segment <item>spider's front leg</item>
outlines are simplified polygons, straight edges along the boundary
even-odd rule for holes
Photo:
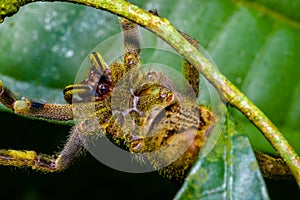
[[[73,114],[72,107],[71,105],[63,104],[57,104],[41,103],[33,101],[31,101],[26,98],[22,98],[21,100],[17,100],[14,95],[9,89],[4,86],[3,85],[2,81],[0,79],[0,102],[5,106],[16,113],[21,115],[28,116],[37,117],[45,119],[57,120],[62,121],[69,120],[73,119]]]
[[[0,165],[6,165],[20,167],[31,167],[37,170],[49,172],[55,171],[59,171],[65,168],[73,158],[72,153],[76,156],[76,152],[81,152],[83,148],[81,144],[78,139],[78,130],[72,130],[73,133],[69,139],[64,150],[60,154],[56,160],[55,157],[57,156],[51,156],[43,154],[39,154],[34,151],[13,150],[9,149],[0,149]],[[12,92],[3,85],[2,81],[0,81],[0,102],[8,108],[16,113],[21,115],[38,117],[46,119],[51,119],[63,121],[64,120],[71,120],[73,117],[73,109],[72,105],[58,104],[51,104],[34,102],[24,98],[21,100],[17,100]],[[68,149],[66,154],[66,149]]]

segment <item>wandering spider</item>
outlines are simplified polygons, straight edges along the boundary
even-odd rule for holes
[[[21,167],[30,167],[36,170],[47,172],[61,171],[67,168],[73,160],[85,151],[87,140],[104,134],[115,144],[136,155],[143,155],[141,160],[148,159],[152,166],[166,176],[180,180],[185,176],[195,160],[210,130],[212,115],[211,111],[203,106],[198,106],[194,99],[181,93],[163,73],[156,71],[150,71],[143,74],[140,69],[140,50],[139,31],[137,25],[126,19],[120,20],[124,41],[124,52],[123,63],[117,62],[107,66],[99,53],[91,52],[90,59],[92,66],[88,73],[88,77],[80,83],[67,86],[63,92],[67,104],[55,104],[34,102],[24,97],[19,101],[0,81],[0,102],[16,113],[22,115],[62,121],[74,119],[76,125],[71,129],[71,133],[63,149],[56,155],[39,154],[34,151],[12,150],[0,150],[0,165],[5,165]],[[199,78],[199,72],[187,62],[183,62],[183,71],[194,92],[198,96]],[[183,36],[195,46],[199,44],[182,32]],[[121,79],[123,84],[117,87],[116,86]],[[111,103],[118,101],[115,105]]]
[[[92,64],[86,79],[77,84],[67,86],[63,92],[67,104],[56,104],[35,102],[23,97],[21,100],[17,100],[14,94],[0,82],[0,102],[16,113],[22,115],[61,121],[74,120],[75,124],[67,141],[62,150],[58,154],[52,155],[39,154],[34,151],[29,151],[5,149],[0,149],[0,165],[4,165],[20,167],[30,167],[36,170],[47,172],[57,172],[66,169],[74,159],[86,151],[89,141],[104,135],[116,145],[138,157],[140,161],[148,160],[154,169],[158,169],[164,176],[182,181],[196,159],[201,148],[217,121],[216,115],[206,107],[196,104],[196,99],[180,91],[170,79],[161,72],[154,70],[143,73],[140,68],[140,50],[139,31],[137,25],[126,19],[120,19],[124,42],[124,51],[123,62],[114,62],[108,67],[99,53],[93,51],[89,57]],[[199,72],[185,60],[182,65],[183,74],[197,97],[199,92]],[[185,34],[181,33],[193,46],[199,45],[195,40]],[[263,166],[264,155],[258,154],[259,164]],[[282,174],[286,174],[287,170]]]

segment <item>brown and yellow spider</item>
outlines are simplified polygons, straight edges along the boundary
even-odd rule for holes
[[[85,151],[87,141],[94,136],[105,135],[115,144],[130,152],[141,155],[150,162],[155,169],[159,169],[165,176],[179,180],[185,176],[196,158],[209,132],[213,114],[207,108],[197,105],[194,99],[182,94],[163,73],[156,71],[150,71],[144,74],[140,71],[140,52],[139,33],[137,25],[125,19],[120,19],[124,41],[124,52],[123,63],[116,62],[107,67],[100,54],[95,52],[91,52],[90,59],[92,65],[87,78],[80,83],[67,86],[64,90],[64,98],[68,104],[52,104],[35,102],[23,97],[21,100],[16,100],[13,93],[8,90],[0,80],[0,102],[18,114],[55,120],[75,120],[75,125],[71,130],[71,134],[62,151],[55,155],[51,156],[43,154],[39,154],[34,151],[10,150],[0,150],[0,165],[7,165],[21,167],[29,167],[33,169],[48,172],[62,171],[68,167],[73,160]],[[196,95],[198,95],[199,79],[199,72],[188,63],[184,61],[183,70]],[[194,45],[198,43],[183,33],[181,34]],[[123,85],[116,87],[116,84],[122,79]],[[178,157],[182,149],[186,150]],[[118,117],[111,110],[117,111]],[[112,106],[112,101],[118,102]]]
[[[67,104],[60,104],[40,103],[24,98],[17,100],[14,94],[0,82],[0,102],[17,114],[61,121],[74,120],[76,125],[71,128],[71,133],[63,149],[58,154],[52,155],[39,154],[34,151],[29,151],[5,149],[0,150],[0,165],[4,165],[20,167],[30,167],[36,170],[47,172],[56,172],[64,170],[71,164],[73,160],[84,152],[90,139],[105,135],[116,145],[136,155],[140,155],[149,161],[153,167],[167,177],[182,181],[190,169],[206,139],[218,119],[211,111],[204,106],[197,105],[195,99],[181,92],[163,73],[153,70],[142,74],[140,67],[140,48],[139,33],[137,25],[125,19],[120,19],[124,41],[124,52],[123,63],[117,62],[107,66],[99,53],[91,52],[90,59],[92,66],[86,79],[77,84],[67,86],[63,92]],[[184,61],[182,67],[184,74],[197,97],[199,92],[199,73],[192,65]],[[181,33],[192,45],[197,46],[197,42],[185,34]],[[259,154],[259,158],[265,157]],[[119,81],[123,84],[118,85]]]

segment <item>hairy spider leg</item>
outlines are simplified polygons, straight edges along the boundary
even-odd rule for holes
[[[120,21],[123,35],[124,47],[124,59],[123,59],[125,67],[126,72],[127,72],[134,68],[139,68],[140,66],[140,37],[139,32],[138,25],[129,20],[124,18],[120,18]]]
[[[12,150],[2,149],[0,151],[0,165],[8,165],[12,166],[21,167],[27,166],[37,170],[50,172],[62,170],[66,165],[70,163],[72,152],[76,156],[76,152],[81,152],[83,147],[78,139],[78,130],[74,129],[72,131],[74,134],[71,135],[65,147],[56,160],[54,155],[52,156],[47,155],[43,154],[39,154],[33,151]],[[73,118],[72,105],[54,104],[44,104],[27,100],[27,99],[20,100],[16,100],[12,92],[11,92],[4,86],[0,80],[0,102],[13,111],[18,114],[22,114],[22,115],[38,117],[46,119],[65,120],[69,120]],[[66,157],[68,161],[66,163]]]
[[[182,72],[184,76],[187,80],[192,88],[196,95],[197,98],[199,94],[199,85],[200,81],[199,77],[200,73],[199,72],[194,66],[184,59],[182,63]],[[198,41],[197,41],[188,35],[184,33],[179,31],[180,34],[189,42],[196,48],[198,48]]]
[[[195,93],[196,97],[198,97],[199,93],[199,85],[200,81],[199,76],[200,74],[198,70],[190,63],[184,59],[183,58],[182,65],[182,73],[189,83]],[[198,49],[198,41],[193,38],[185,33],[178,30],[177,30],[184,38],[196,48]],[[150,10],[148,11],[154,15],[159,16],[158,12],[155,8],[155,10]]]
[[[4,87],[2,81],[0,81],[0,102],[8,108],[18,114],[35,117],[40,117],[46,119],[56,120],[61,121],[72,120],[73,118],[73,114],[72,107],[71,105],[63,104],[59,104],[41,103],[33,101],[31,101],[25,98],[20,99],[22,100],[17,100],[14,95],[8,88]]]

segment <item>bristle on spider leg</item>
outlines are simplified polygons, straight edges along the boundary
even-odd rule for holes
[[[62,150],[59,154],[55,162],[55,168],[59,171],[66,169],[75,159],[81,155],[86,151],[85,144],[85,137],[86,137],[84,133],[81,133],[86,130],[81,130],[81,126],[74,126],[71,131],[71,134],[68,139]],[[85,128],[84,126],[83,129]]]

